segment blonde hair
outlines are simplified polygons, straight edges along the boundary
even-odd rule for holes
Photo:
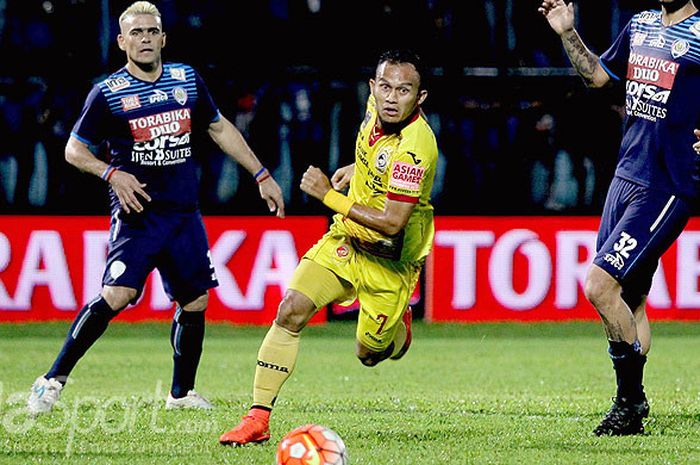
[[[157,7],[153,4],[147,1],[136,1],[129,6],[119,17],[119,22],[120,26],[127,16],[142,14],[147,14],[152,15],[160,19],[161,15]]]

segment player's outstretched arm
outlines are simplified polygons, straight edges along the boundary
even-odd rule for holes
[[[337,169],[331,178],[331,182],[332,186],[335,190],[341,191],[346,188],[349,184],[351,179],[354,174],[355,168],[355,163]]]
[[[119,199],[122,209],[127,213],[131,213],[131,211],[142,212],[144,208],[139,198],[140,197],[150,203],[151,198],[144,189],[147,185],[139,181],[135,176],[131,174],[113,167],[95,157],[89,149],[87,145],[76,138],[71,136],[68,141],[65,150],[65,157],[67,162],[84,172],[90,173],[101,177],[110,184],[113,190]]]
[[[219,120],[211,123],[208,130],[210,136],[221,149],[225,153],[246,169],[251,175],[255,176],[259,189],[261,198],[266,202],[270,212],[276,212],[277,217],[284,218],[284,201],[281,189],[278,184],[262,164],[249,146],[240,132],[231,122],[222,115]]]
[[[610,81],[610,77],[599,63],[599,57],[587,48],[574,27],[575,19],[573,3],[566,4],[563,0],[544,0],[538,10],[547,20],[551,28],[560,36],[565,50],[572,64],[587,86],[597,88],[605,86]]]
[[[384,211],[355,203],[348,197],[334,190],[328,177],[317,167],[310,166],[302,177],[300,188],[305,192],[321,201],[327,206],[335,211],[344,215],[357,223],[388,236],[393,236],[399,233],[407,223],[415,206],[413,203],[386,200]]]

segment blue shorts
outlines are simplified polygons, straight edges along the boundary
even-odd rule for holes
[[[102,285],[129,287],[137,290],[137,296],[132,303],[137,300],[150,273],[157,268],[161,275],[166,294],[181,305],[186,305],[205,293],[209,289],[218,285],[213,265],[211,261],[208,240],[200,212],[175,213],[151,212],[127,215],[122,212],[112,216],[110,231],[109,251]]]
[[[615,176],[608,191],[597,238],[597,254],[593,262],[605,270],[621,284],[624,291],[640,295],[648,295],[654,273],[661,257],[682,232],[688,221],[691,213],[691,205],[684,199],[672,194],[651,189]]]

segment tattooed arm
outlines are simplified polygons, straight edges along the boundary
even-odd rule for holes
[[[603,87],[610,81],[610,77],[601,66],[598,57],[586,47],[574,27],[574,12],[573,3],[567,4],[562,0],[544,0],[538,11],[545,16],[553,30],[560,36],[565,50],[572,64],[587,86],[592,87]]]

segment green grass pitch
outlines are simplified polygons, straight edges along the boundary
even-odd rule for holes
[[[256,352],[267,328],[209,324],[196,388],[216,404],[215,411],[167,411],[163,409],[171,374],[171,351],[168,340],[169,324],[126,324],[115,322],[75,369],[71,382],[63,392],[61,408],[33,421],[23,410],[29,386],[50,365],[66,333],[69,323],[0,325],[0,464],[273,464],[276,445],[285,432],[303,423],[320,423],[337,431],[346,440],[352,464],[382,465],[439,464],[700,464],[700,324],[651,322],[655,337],[644,380],[652,409],[645,436],[599,439],[590,433],[607,409],[614,391],[613,373],[602,328],[598,322],[453,325],[415,323],[413,346],[401,362],[386,361],[376,368],[364,368],[354,356],[354,324],[346,322],[310,327],[302,335],[300,356],[294,373],[284,387],[272,417],[272,440],[267,444],[241,448],[220,447],[217,436],[235,425],[250,402]]]

